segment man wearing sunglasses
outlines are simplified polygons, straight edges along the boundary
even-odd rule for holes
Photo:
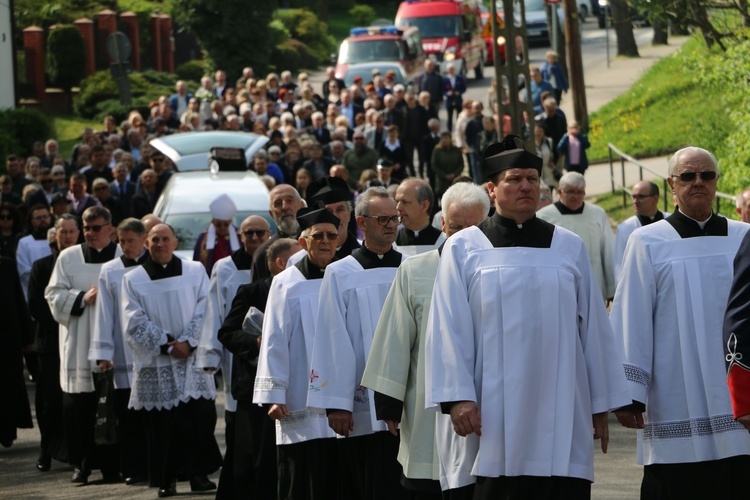
[[[658,211],[659,195],[659,186],[652,182],[643,180],[633,186],[631,196],[635,215],[629,218],[618,225],[615,241],[615,283],[619,280],[625,248],[629,237],[635,229],[645,226],[663,219],[671,214],[664,212]]]
[[[335,257],[338,232],[341,221],[319,202],[314,208],[300,208],[296,215],[302,231],[298,240],[304,251],[304,257],[274,278],[271,286],[266,309],[253,401],[268,406],[268,416],[276,421],[276,438],[279,468],[279,498],[326,498],[337,489],[338,463],[335,435],[329,427],[325,410],[307,407],[307,389],[311,382],[310,365],[319,293],[324,271]]]
[[[625,348],[625,372],[629,382],[632,404],[616,412],[618,420],[625,427],[639,429],[637,462],[645,466],[641,490],[646,498],[667,498],[656,493],[669,491],[669,498],[739,498],[746,494],[745,488],[736,480],[750,468],[750,434],[734,418],[727,382],[722,326],[733,275],[732,262],[750,225],[727,219],[712,212],[719,174],[716,158],[707,150],[687,146],[669,159],[668,182],[676,204],[675,213],[663,220],[634,231],[628,242],[610,318],[616,335]],[[738,361],[742,355],[730,348],[730,355]]]
[[[384,187],[369,188],[359,197],[355,209],[357,223],[364,235],[363,246],[347,257],[328,266],[321,285],[310,373],[310,387],[308,393],[308,406],[327,409],[329,425],[335,433],[349,439],[339,440],[341,458],[352,484],[346,484],[353,498],[402,498],[407,493],[400,484],[400,466],[397,461],[398,438],[389,433],[385,424],[377,419],[374,409],[374,393],[361,385],[362,375],[375,328],[385,300],[403,256],[393,248],[400,219],[395,202]]]
[[[60,377],[63,394],[64,423],[70,462],[76,468],[71,482],[86,484],[92,469],[94,454],[98,454],[104,482],[120,482],[119,459],[116,446],[101,446],[95,449],[94,434],[97,400],[92,372],[97,364],[89,361],[88,354],[91,342],[98,291],[98,278],[103,264],[122,255],[122,249],[110,239],[113,230],[110,213],[107,209],[97,206],[87,209],[83,214],[83,232],[86,242],[65,249],[59,254],[49,283],[45,290],[45,296],[55,320],[60,323],[61,355]]]
[[[226,451],[220,479],[218,495],[229,494],[234,497],[233,484],[234,426],[237,403],[231,392],[233,354],[219,342],[217,334],[228,314],[239,287],[251,282],[251,269],[253,254],[270,236],[270,227],[268,221],[262,217],[254,215],[246,218],[241,224],[239,238],[243,245],[229,255],[217,261],[213,267],[210,278],[208,300],[197,353],[197,366],[213,373],[221,367],[225,395]]]

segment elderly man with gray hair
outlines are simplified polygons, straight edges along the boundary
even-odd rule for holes
[[[586,185],[584,176],[576,172],[568,172],[560,178],[558,191],[559,201],[540,209],[537,214],[539,218],[556,225],[567,229],[581,237],[587,249],[596,280],[604,299],[611,300],[614,294],[616,284],[614,276],[614,236],[606,213],[602,208],[584,201]]]

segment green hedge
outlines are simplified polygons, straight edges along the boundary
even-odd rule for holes
[[[38,110],[25,108],[0,110],[0,159],[4,160],[6,155],[11,153],[20,154],[25,156],[31,154],[33,143],[37,141],[45,141],[52,137],[52,125],[48,118]]]
[[[179,79],[199,82],[204,75],[206,75],[206,69],[205,62],[201,60],[192,60],[194,61],[189,61],[177,67],[175,72]]]

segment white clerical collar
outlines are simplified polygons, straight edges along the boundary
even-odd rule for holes
[[[709,215],[709,217],[703,221],[699,221],[693,218],[688,216],[680,209],[678,209],[681,214],[690,219],[695,221],[699,226],[701,230],[703,230],[705,226],[712,216],[713,214]]]

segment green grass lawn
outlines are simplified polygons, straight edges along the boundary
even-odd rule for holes
[[[678,52],[654,64],[632,88],[591,115],[589,136],[592,146],[588,153],[590,160],[598,161],[607,159],[607,143],[612,143],[635,157],[648,157],[667,154],[687,145],[697,145],[709,148],[719,139],[728,135],[730,124],[726,112],[720,104],[721,91],[699,85],[695,77],[682,61],[682,54]],[[701,38],[693,37],[683,45],[682,52],[687,53],[708,52]]]
[[[60,151],[64,158],[70,158],[71,152],[74,145],[80,142],[82,132],[85,127],[90,127],[96,130],[101,129],[102,123],[85,119],[75,116],[53,116],[52,119],[55,136],[59,143]]]

